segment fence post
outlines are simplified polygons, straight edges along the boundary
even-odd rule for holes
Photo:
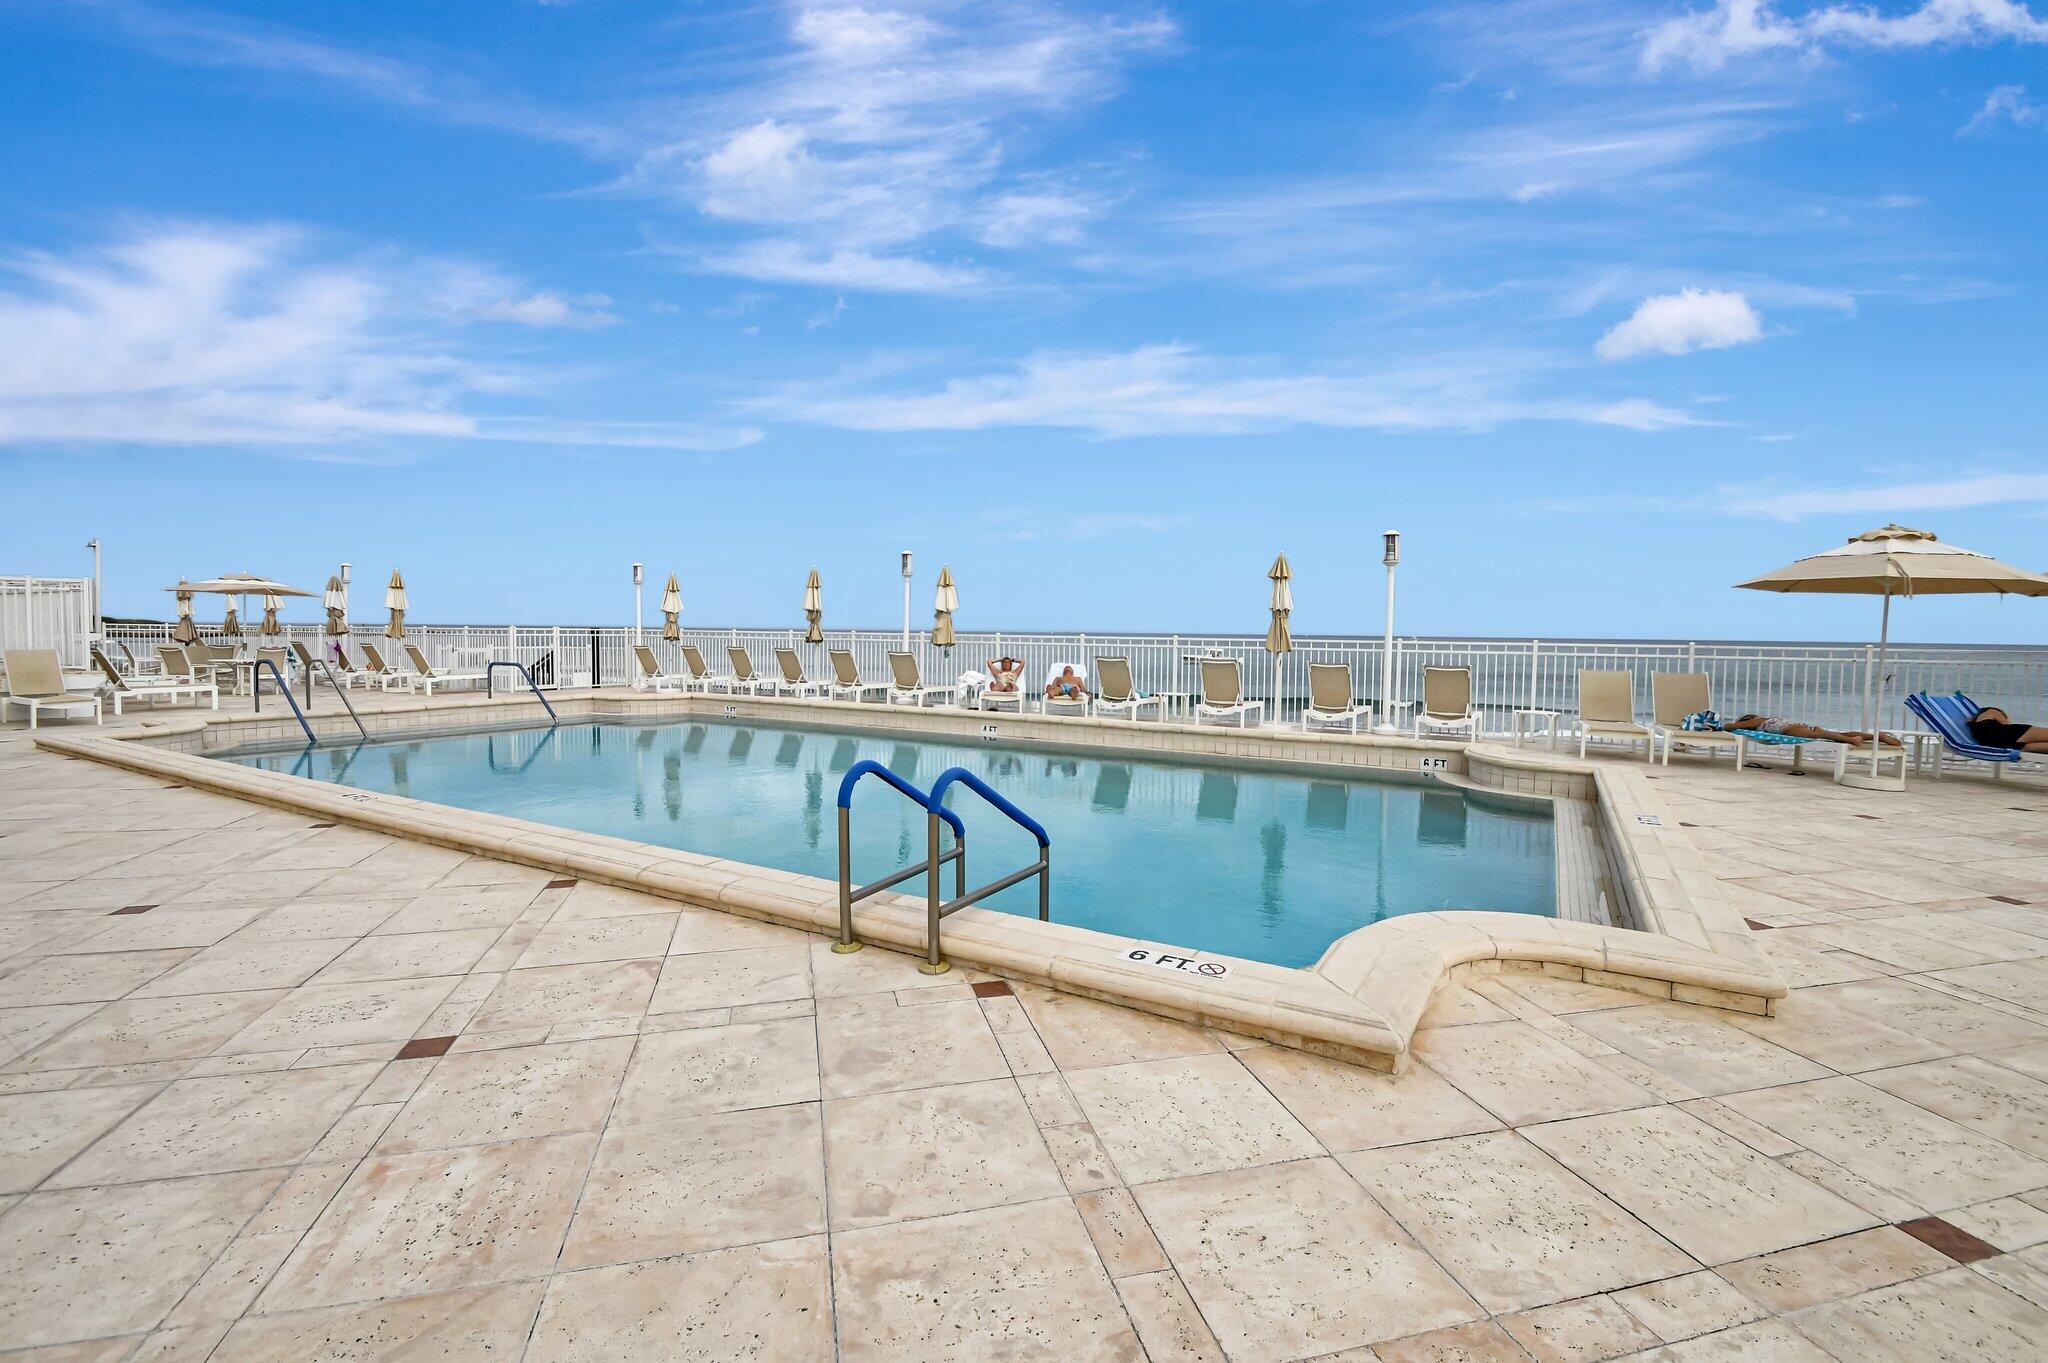
[[[1689,641],[1686,646],[1686,672],[1697,672],[1696,655],[1696,643]]]
[[[1530,653],[1530,673],[1528,699],[1528,708],[1532,710],[1539,708],[1540,640],[1532,639]]]

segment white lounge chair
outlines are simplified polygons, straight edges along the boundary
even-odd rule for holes
[[[356,667],[350,657],[345,643],[336,642],[334,650],[333,674],[341,685],[352,688],[359,685],[366,689],[378,683],[379,678],[368,670]]]
[[[834,649],[829,651],[829,659],[835,675],[828,687],[828,695],[834,699],[850,698],[857,703],[869,692],[888,692],[891,684],[884,682],[867,683],[862,677],[856,658],[850,650]]]
[[[728,684],[728,692],[735,692],[743,688],[751,693],[774,693],[776,686],[775,680],[755,672],[748,649],[734,644],[726,649],[733,672]]]
[[[644,645],[634,645],[633,651],[640,674],[631,684],[635,690],[688,690],[689,679],[683,675],[666,673],[661,667],[652,646]]]
[[[1248,727],[1249,716],[1255,713],[1263,715],[1266,702],[1247,700],[1243,695],[1241,662],[1234,658],[1203,658],[1200,665],[1200,691],[1195,708],[1195,721],[1198,726],[1204,718],[1237,719],[1240,727]]]
[[[712,673],[697,646],[693,644],[682,644],[680,651],[690,674],[683,685],[685,690],[696,688],[708,693],[715,688],[730,688],[732,678]]]
[[[159,700],[174,701],[189,696],[195,700],[210,699],[213,709],[219,709],[219,688],[211,681],[196,682],[166,675],[149,677],[123,675],[103,650],[94,647],[89,653],[106,680],[105,694],[111,698],[116,716],[123,714],[124,702],[145,698],[153,705]]]
[[[126,661],[128,675],[144,675],[159,674],[163,673],[163,665],[160,659],[140,659],[126,641],[114,640],[114,644],[120,651]]]
[[[19,706],[28,710],[30,729],[38,728],[42,711],[86,708],[93,712],[96,724],[103,722],[102,702],[97,694],[67,693],[59,658],[55,650],[8,650],[0,658],[6,671],[4,703],[0,703],[0,717],[4,717],[8,707]]]
[[[1030,695],[1023,683],[1024,666],[1020,660],[1006,659],[992,660],[988,669],[989,681],[978,690],[975,697],[975,707],[979,710],[1000,711],[1008,708],[1020,714],[1027,712]],[[998,690],[994,685],[996,679],[1010,675],[1007,669],[999,670],[993,665],[997,661],[1017,661],[1017,666],[1013,683],[1008,689]]]
[[[1471,702],[1471,671],[1469,667],[1424,667],[1422,704],[1414,719],[1414,733],[1416,737],[1463,734],[1476,742],[1479,736],[1479,717]]]
[[[407,642],[405,651],[414,668],[413,674],[402,678],[400,683],[410,689],[416,689],[430,695],[436,687],[476,686],[484,682],[487,674],[478,672],[444,673],[434,670],[420,648]]]
[[[1135,689],[1129,658],[1118,655],[1105,655],[1097,658],[1095,664],[1097,684],[1092,713],[1130,714],[1134,721],[1141,718],[1144,706],[1154,707],[1156,718],[1164,719],[1164,702],[1161,697],[1141,695]]]
[[[891,651],[887,655],[893,677],[886,698],[888,703],[907,703],[923,707],[926,697],[956,698],[959,690],[958,685],[942,686],[928,686],[924,684],[916,655],[906,651]]]
[[[1040,689],[1040,705],[1042,713],[1086,716],[1090,713],[1093,697],[1087,688],[1085,667],[1072,663],[1055,663],[1048,669]],[[1073,670],[1080,683],[1081,696],[1069,697],[1051,694],[1046,690],[1069,669]]]
[[[1651,730],[1634,720],[1633,675],[1627,671],[1581,669],[1578,674],[1578,717],[1579,755],[1586,758],[1589,740],[1596,738],[1613,738],[1628,743],[1654,744]]]
[[[1655,673],[1651,679],[1653,709],[1649,761],[1657,762],[1657,741],[1662,740],[1664,749],[1662,764],[1668,767],[1673,747],[1680,743],[1706,749],[1732,748],[1737,770],[1741,770],[1746,759],[1747,740],[1740,734],[1722,731],[1694,731],[1683,728],[1686,717],[1712,708],[1709,676],[1704,673]]]
[[[1302,714],[1302,729],[1307,732],[1315,725],[1343,725],[1352,733],[1358,732],[1361,722],[1370,727],[1372,707],[1355,703],[1352,669],[1344,664],[1310,663],[1308,667],[1310,699]]]
[[[776,647],[774,654],[781,676],[774,683],[774,692],[779,695],[812,696],[823,690],[826,684],[808,679],[801,660],[795,650],[789,647]]]
[[[364,642],[361,647],[367,664],[362,671],[366,679],[365,686],[373,682],[381,689],[388,690],[395,686],[405,687],[408,683],[407,677],[386,661],[376,645]]]

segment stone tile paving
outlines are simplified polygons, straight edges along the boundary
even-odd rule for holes
[[[0,734],[0,1358],[31,1360],[519,1359],[1201,1360],[1447,1363],[1457,1360],[2038,1360],[2048,1352],[2048,792],[2033,783],[1919,782],[1897,797],[1695,763],[1655,779],[1796,990],[1775,1019],[1698,1009],[1532,972],[1467,974],[1439,993],[1399,1077],[963,971],[934,980],[879,949],[842,957],[797,932],[341,827],[33,750],[14,727]]]

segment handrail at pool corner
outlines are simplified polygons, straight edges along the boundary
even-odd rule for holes
[[[286,699],[307,737],[309,747],[317,746],[318,740],[305,714],[291,694],[289,686],[276,662],[270,658],[259,658],[254,661],[251,672],[252,711],[260,714],[260,679],[263,669],[267,667],[275,678],[279,691]]]
[[[510,668],[518,672],[549,713],[551,722],[559,724],[558,717],[552,705],[538,686],[527,667],[517,662],[497,660],[486,663],[485,671],[487,696],[494,694],[494,678],[495,670],[501,667]]]
[[[936,808],[930,796],[878,761],[865,758],[853,764],[843,776],[836,799],[837,811],[840,933],[831,950],[840,955],[860,950],[863,944],[853,937],[852,904],[923,873],[936,877],[940,865],[949,860],[955,863],[955,894],[965,894],[965,825],[953,811]],[[861,778],[875,775],[927,811],[928,835],[927,857],[877,881],[856,889],[851,882],[850,820],[851,797]],[[955,831],[954,846],[942,855],[937,851],[937,827],[941,818]]]
[[[1043,826],[1011,801],[966,768],[954,767],[942,773],[933,785],[930,798],[934,807],[945,813],[943,806],[945,790],[954,783],[964,784],[989,803],[1035,836],[1042,850],[1049,848],[1050,838]]]

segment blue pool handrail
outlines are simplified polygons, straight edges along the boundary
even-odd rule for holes
[[[957,839],[965,839],[964,824],[956,813],[937,807],[937,786],[930,795],[922,791],[879,761],[865,759],[855,763],[843,776],[837,795],[837,807],[843,810],[849,809],[853,791],[862,777],[874,774],[930,812],[937,812],[953,830]]]
[[[948,813],[943,806],[946,791],[953,783],[963,784],[1033,835],[1042,850],[1049,848],[1050,838],[1043,826],[1004,796],[966,768],[954,767],[941,774],[932,787],[931,801],[936,811],[944,815]]]
[[[494,678],[495,670],[502,667],[514,669],[525,680],[530,688],[546,709],[552,722],[558,722],[558,718],[552,705],[537,684],[528,668],[516,662],[499,660],[488,663],[485,670],[487,696],[494,693]]]

